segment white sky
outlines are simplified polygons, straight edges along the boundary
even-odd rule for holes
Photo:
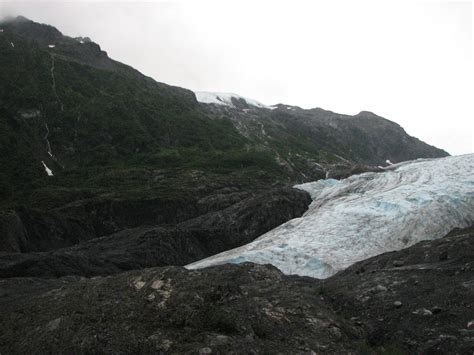
[[[308,108],[319,107],[341,113],[354,114],[366,109],[398,123],[410,134],[455,154],[474,153],[474,133],[472,37],[473,1],[454,2],[450,1],[425,2],[411,1],[289,1],[201,1],[146,2],[22,1],[6,2],[0,0],[0,15],[23,15],[35,21],[53,25],[66,35],[91,37],[113,58],[130,65],[159,81],[199,91],[214,91],[233,92],[253,98],[266,104],[284,103]]]

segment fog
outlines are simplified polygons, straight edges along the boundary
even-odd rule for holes
[[[363,110],[371,111],[398,123],[410,134],[454,154],[474,152],[474,130],[472,48],[472,2],[338,1],[195,1],[172,2],[97,2],[68,1],[0,2],[0,15],[22,15],[35,21],[51,24],[68,36],[88,36],[113,58],[128,64],[159,81],[199,91],[234,92],[268,104],[285,103],[306,108],[319,107],[341,113],[355,114]]]

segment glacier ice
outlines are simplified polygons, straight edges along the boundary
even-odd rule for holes
[[[248,98],[232,93],[205,92],[195,92],[196,97],[198,101],[202,103],[222,105],[224,106],[235,107],[234,103],[232,101],[233,98],[239,100],[243,100],[249,105],[254,106],[260,108],[273,108],[263,104],[253,99]]]
[[[329,179],[294,186],[310,193],[312,200],[308,210],[302,217],[291,220],[270,231],[248,244],[187,265],[187,269],[196,269],[224,263],[239,263],[248,261],[262,264],[271,263],[287,274],[295,274],[326,278],[356,262],[389,251],[398,250],[423,240],[440,238],[455,227],[465,227],[474,223],[474,154],[435,159],[422,159],[390,165],[384,172],[356,175],[340,181]]]

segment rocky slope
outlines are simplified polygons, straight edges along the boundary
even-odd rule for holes
[[[306,277],[286,276],[272,266],[247,263],[239,265],[226,265],[191,271],[178,267],[154,268],[89,279],[74,277],[54,279],[30,278],[0,279],[0,309],[2,316],[0,327],[0,351],[7,353],[63,352],[84,353],[154,353],[158,352],[183,353],[311,353],[378,353],[471,354],[474,343],[474,290],[473,285],[474,251],[474,228],[456,231],[439,240],[422,242],[401,251],[384,254],[356,264],[347,270],[323,281]]]
[[[348,177],[347,170],[358,164],[360,169],[381,165],[385,166],[387,160],[394,163],[423,157],[430,158],[446,156],[446,152],[426,144],[414,137],[409,136],[399,125],[370,112],[363,111],[353,116],[340,114],[318,108],[306,110],[298,107],[280,104],[272,106],[267,106],[255,101],[235,94],[221,93],[197,93],[198,100],[204,103],[203,107],[211,117],[229,117],[242,135],[259,144],[275,154],[278,162],[287,172],[303,181],[325,177],[340,178],[341,170],[347,172],[342,177]],[[288,145],[282,145],[281,142],[292,142]]]
[[[400,353],[446,354],[472,354],[474,344],[474,227],[454,230],[445,237],[434,241],[424,241],[406,249],[374,257],[356,264],[324,282],[322,286],[327,292],[335,311],[340,315],[361,323],[367,333],[368,344],[372,347],[388,347],[398,349]]]
[[[299,216],[306,210],[311,199],[307,193],[294,189],[279,189],[242,198],[237,195],[237,202],[231,203],[231,196],[225,195],[226,203],[230,205],[198,216],[173,225],[167,224],[160,226],[144,226],[128,229],[106,236],[77,244],[72,247],[42,252],[18,253],[0,253],[0,277],[36,276],[43,277],[56,277],[68,275],[94,276],[111,274],[126,270],[165,265],[183,265],[240,245],[251,241],[267,231],[294,217]],[[218,203],[218,199],[214,196],[213,203]]]

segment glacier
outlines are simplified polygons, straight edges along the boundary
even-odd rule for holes
[[[456,227],[466,227],[474,223],[474,154],[435,159],[423,159],[395,164],[386,167],[384,172],[355,175],[339,181],[330,179],[296,185],[295,188],[307,191],[311,196],[312,202],[303,216],[289,221],[270,231],[248,244],[187,265],[187,269],[197,269],[220,264],[250,262],[261,264],[272,264],[287,274],[296,274],[320,278],[326,278],[358,261],[386,252],[402,249],[423,240],[440,238]]]
[[[256,100],[252,99],[236,94],[232,93],[216,92],[206,92],[202,91],[200,92],[195,92],[196,98],[198,102],[209,104],[213,104],[231,107],[235,109],[235,106],[231,99],[243,100],[249,105],[260,108],[274,109],[275,107],[268,106],[261,103]]]

